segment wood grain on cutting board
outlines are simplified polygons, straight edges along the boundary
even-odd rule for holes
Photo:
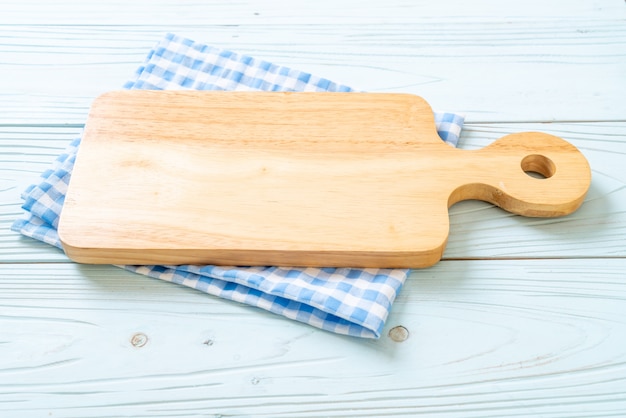
[[[460,151],[445,144],[436,133],[432,110],[421,97],[403,94],[324,93],[271,93],[118,91],[105,94],[93,103],[58,229],[66,251],[76,261],[92,263],[137,264],[161,263],[176,264],[200,263],[250,265],[358,266],[369,267],[426,267],[440,260],[449,233],[448,207],[459,200],[476,199],[490,201],[510,211],[527,216],[560,216],[574,211],[582,202],[590,182],[589,165],[575,147],[556,137],[538,133],[512,134],[479,151]],[[525,171],[540,172],[544,179],[529,176]]]

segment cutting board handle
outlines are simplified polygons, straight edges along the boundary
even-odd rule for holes
[[[471,151],[467,158],[474,158],[478,166],[477,173],[467,176],[467,172],[462,173],[465,178],[460,180],[461,185],[451,192],[449,206],[461,200],[476,199],[490,202],[510,212],[531,217],[552,217],[566,215],[576,210],[582,203],[591,181],[591,172],[587,160],[579,150],[568,142],[556,136],[538,132],[522,132],[508,135],[497,140],[485,148]]]

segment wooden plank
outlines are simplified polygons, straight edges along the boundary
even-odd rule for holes
[[[445,261],[432,268],[413,273],[394,306],[381,341],[367,341],[333,335],[255,309],[224,301],[186,288],[132,274],[110,266],[82,266],[70,264],[0,265],[0,410],[2,415],[83,417],[138,416],[322,416],[440,415],[452,417],[525,416],[583,417],[618,414],[625,410],[626,352],[622,337],[626,332],[626,286],[623,280],[624,259],[593,260]],[[408,331],[408,339],[398,343],[386,335],[392,328],[401,326]]]
[[[339,3],[327,0],[320,0],[314,3],[303,0],[292,1],[287,8],[284,3],[273,0],[262,0],[234,2],[193,2],[182,5],[165,0],[125,2],[120,0],[112,0],[105,2],[88,2],[77,0],[70,0],[54,5],[44,0],[23,0],[18,3],[3,5],[0,24],[35,24],[98,25],[157,24],[161,25],[184,24],[222,24],[261,23],[267,24],[300,23],[357,22],[379,24],[390,21],[411,22],[418,16],[463,18],[472,19],[487,17],[507,17],[518,16],[540,18],[551,15],[560,15],[564,17],[584,17],[590,19],[624,16],[626,13],[620,0],[597,0],[593,2],[582,0],[553,0],[549,2],[538,0],[529,0],[524,2],[479,0],[470,3],[453,0],[442,0],[435,2],[420,0],[407,3],[401,0],[389,0],[384,3],[374,0],[345,0]],[[148,11],[150,19],[146,19]]]
[[[527,131],[540,131],[563,137],[578,147],[589,161],[592,169],[592,184],[586,201],[577,212],[564,218],[552,219],[529,219],[513,215],[482,202],[460,202],[450,209],[450,238],[443,259],[472,258],[583,257],[626,256],[626,242],[621,238],[626,231],[626,213],[622,205],[626,198],[626,176],[623,169],[623,160],[626,153],[626,123],[553,123],[546,124],[468,124],[463,133],[461,146],[468,149],[481,147],[509,133]],[[0,132],[0,148],[2,152],[0,171],[0,262],[66,261],[65,256],[57,250],[9,231],[10,224],[21,214],[19,195],[26,186],[36,181],[39,174],[44,171],[55,157],[80,130],[75,128],[2,128]]]
[[[626,75],[626,27],[623,16],[618,13],[598,19],[563,16],[560,11],[571,9],[568,3],[557,13],[542,18],[501,16],[483,17],[472,20],[422,16],[419,8],[409,9],[396,16],[410,16],[412,23],[391,20],[383,25],[357,21],[338,25],[334,23],[241,23],[230,25],[159,24],[120,26],[32,25],[0,26],[0,52],[4,57],[0,82],[0,124],[82,124],[93,99],[103,92],[120,88],[144,59],[149,49],[169,30],[207,43],[310,72],[365,91],[404,92],[423,96],[434,108],[468,113],[468,121],[601,121],[622,120],[623,79]]]

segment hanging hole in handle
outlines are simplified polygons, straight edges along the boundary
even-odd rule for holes
[[[521,163],[521,167],[524,172],[531,177],[539,179],[546,179],[552,177],[556,171],[556,167],[553,161],[543,155],[533,154],[534,155],[529,155],[524,158]]]

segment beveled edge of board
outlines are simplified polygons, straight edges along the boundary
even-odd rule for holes
[[[79,248],[65,243],[63,248],[67,256],[74,262],[86,264],[158,265],[176,265],[199,264],[229,266],[261,266],[306,267],[387,268],[427,268],[440,261],[447,242],[447,238],[439,247],[431,250],[418,252],[402,251],[377,251],[373,252],[363,251],[291,251],[287,252],[270,250],[237,250],[221,249],[217,250],[197,249],[144,249],[140,250],[108,248]]]

